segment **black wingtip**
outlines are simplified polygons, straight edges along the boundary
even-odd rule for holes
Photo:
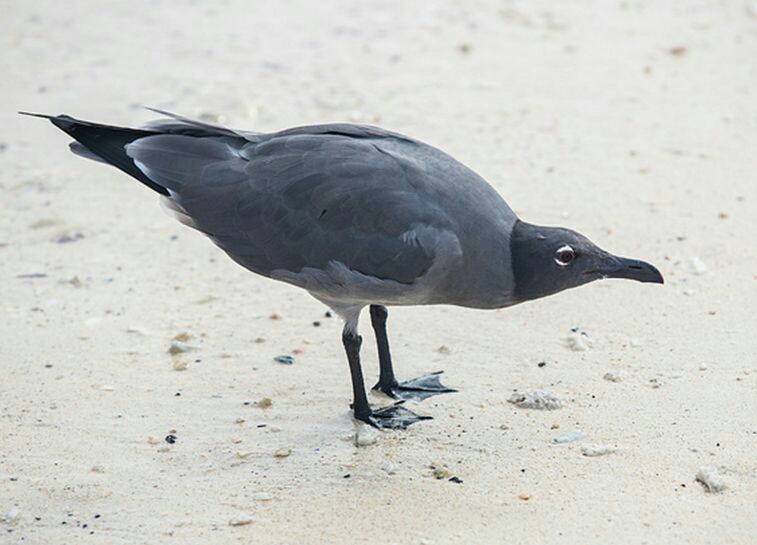
[[[55,116],[47,114],[29,112],[25,111],[18,111],[17,113],[21,115],[34,117],[46,119],[52,119],[50,120],[60,116]]]

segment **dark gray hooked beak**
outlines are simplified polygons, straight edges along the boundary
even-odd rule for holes
[[[647,283],[664,283],[663,277],[657,268],[646,262],[638,260],[609,255],[606,260],[595,272],[600,274],[608,278],[621,278],[634,280]]]

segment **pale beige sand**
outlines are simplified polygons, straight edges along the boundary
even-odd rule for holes
[[[757,5],[749,2],[466,2],[1,2],[0,187],[0,517],[0,544],[386,543],[408,544],[487,543],[752,544],[757,542],[757,179]],[[155,194],[116,171],[69,155],[66,137],[44,122],[15,115],[18,108],[134,125],[149,118],[142,103],[262,131],[329,119],[364,121],[405,132],[440,146],[484,175],[526,220],[575,227],[609,250],[653,261],[667,277],[665,287],[623,282],[600,283],[496,313],[441,307],[391,310],[390,331],[398,372],[403,379],[440,368],[460,393],[428,400],[415,409],[436,418],[402,433],[383,433],[377,445],[353,447],[347,366],[339,340],[340,324],[306,293],[244,272],[204,239],[160,212]],[[569,400],[559,411],[529,411],[507,403],[513,389],[546,389]],[[201,348],[185,355],[188,369],[176,372],[166,349],[182,330]],[[715,467],[729,488],[708,494],[694,478],[702,465]],[[566,349],[562,339],[577,325],[588,331],[594,345],[585,353]],[[378,374],[372,332],[363,319],[366,381]],[[464,483],[435,479],[429,466],[436,461]],[[274,364],[272,357],[302,348],[293,367]],[[584,457],[580,450],[593,444],[617,449],[604,456]],[[552,440],[577,429],[586,438],[558,445]],[[268,410],[245,404],[266,397],[274,402]],[[178,439],[172,446],[162,440],[173,428]],[[692,256],[708,268],[697,275]],[[58,236],[84,236],[60,245]],[[288,457],[273,456],[281,448],[293,449]]]

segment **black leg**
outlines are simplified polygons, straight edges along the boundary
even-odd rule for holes
[[[458,391],[443,386],[440,381],[440,371],[401,383],[398,383],[394,374],[386,329],[388,314],[386,307],[379,305],[370,305],[371,320],[377,341],[380,366],[380,375],[378,383],[372,389],[380,390],[387,395],[395,399],[422,401],[427,398],[435,395]]]
[[[362,337],[355,332],[344,329],[342,337],[350,368],[351,379],[353,388],[353,411],[356,418],[368,422],[371,412],[367,399],[359,355],[362,342]]]
[[[386,324],[388,313],[386,307],[379,305],[370,305],[370,313],[372,326],[374,330],[377,342],[378,351],[380,366],[380,375],[378,383],[373,388],[374,390],[379,389],[389,396],[393,396],[393,391],[399,385],[394,375],[386,329]]]
[[[349,363],[353,389],[353,411],[355,418],[378,428],[404,429],[411,424],[423,420],[432,419],[428,416],[420,416],[405,408],[400,403],[380,409],[374,410],[369,406],[365,390],[359,355],[362,339],[357,333],[345,328],[342,337],[343,342]]]

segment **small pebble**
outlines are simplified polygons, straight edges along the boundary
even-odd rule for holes
[[[332,312],[327,310],[324,315],[327,318],[331,318],[333,316]]]
[[[463,480],[456,476],[452,476],[454,477],[449,478],[449,481],[457,484],[462,484],[463,482]]]
[[[321,322],[316,320],[317,321],[313,321],[312,324],[315,327],[319,327],[321,324]]]
[[[253,518],[244,514],[243,516],[235,517],[229,520],[229,526],[243,526],[251,524],[253,522]]]
[[[64,233],[57,237],[54,241],[59,244],[65,244],[73,242],[85,238],[83,234],[78,232],[72,235],[69,233]]]
[[[154,436],[148,436],[147,441],[149,444],[153,445],[160,444],[161,441],[156,437]]]
[[[359,447],[369,446],[375,444],[378,440],[379,437],[378,432],[371,427],[366,425],[361,424],[356,431],[354,438],[354,444]]]
[[[266,342],[266,339],[262,337],[256,337],[254,340],[254,341],[256,344],[260,344]]]
[[[684,56],[687,52],[687,48],[683,46],[674,46],[676,47],[671,47],[668,51],[670,55],[680,57]]]
[[[279,448],[273,455],[277,458],[284,458],[290,456],[290,455],[292,451],[290,448]]]
[[[235,423],[237,424],[241,424],[245,423],[246,419],[242,417],[238,417],[235,419]]]
[[[286,365],[290,365],[294,364],[295,360],[293,356],[289,355],[278,355],[273,358],[275,362]]]
[[[609,381],[609,382],[618,383],[622,381],[622,378],[618,375],[614,373],[610,372],[608,372],[603,375],[603,379]]]
[[[702,483],[708,493],[717,493],[721,492],[727,488],[725,481],[715,468],[710,466],[703,466],[698,471],[695,478],[698,482]]]
[[[543,390],[531,390],[523,392],[514,392],[507,401],[521,408],[529,409],[554,410],[564,407],[565,399],[551,392]]]
[[[451,353],[451,349],[447,346],[445,345],[441,345],[437,350],[438,353],[443,354],[449,354]]]
[[[177,439],[176,435],[172,434],[170,434],[165,437],[165,441],[170,444],[172,444],[176,443]]]
[[[270,398],[266,397],[261,399],[256,403],[258,407],[262,409],[266,409],[270,408],[273,404],[272,400]]]
[[[273,312],[269,317],[270,320],[280,320],[281,318],[281,316],[277,313]]]
[[[701,363],[699,366],[699,370],[701,371],[705,371],[709,368],[708,367],[705,363]]]
[[[174,336],[174,340],[182,342],[187,342],[191,339],[191,335],[188,332],[184,331],[185,332],[181,332]]]
[[[19,520],[21,513],[20,508],[14,507],[8,511],[4,514],[3,519],[5,523],[11,524],[15,524]]]
[[[532,495],[528,494],[520,494],[519,496],[518,494],[518,499],[522,500],[523,501],[528,501],[532,499]]]
[[[607,445],[586,445],[581,448],[582,454],[587,457],[595,457],[602,456],[616,452],[617,448]]]
[[[573,351],[581,352],[582,351],[588,351],[591,347],[593,343],[586,332],[577,327],[571,329],[571,331],[564,339],[566,346]]]
[[[179,340],[173,339],[167,353],[174,355],[198,349],[198,347]]]
[[[243,459],[245,459],[252,455],[255,452],[251,451],[238,451],[236,454],[237,457]]]
[[[396,466],[392,462],[387,461],[383,462],[380,469],[389,475],[394,475],[396,472]]]
[[[585,434],[581,430],[576,430],[557,437],[556,436],[553,440],[554,443],[561,444],[575,442],[585,438]]]
[[[696,256],[691,256],[689,262],[692,272],[697,275],[704,275],[708,270],[707,266],[702,262],[700,258]]]
[[[176,371],[184,371],[189,368],[188,367],[188,361],[183,359],[175,359],[172,363],[172,368]]]
[[[546,361],[542,361],[537,364],[537,366],[540,368],[546,367],[547,363]]]

